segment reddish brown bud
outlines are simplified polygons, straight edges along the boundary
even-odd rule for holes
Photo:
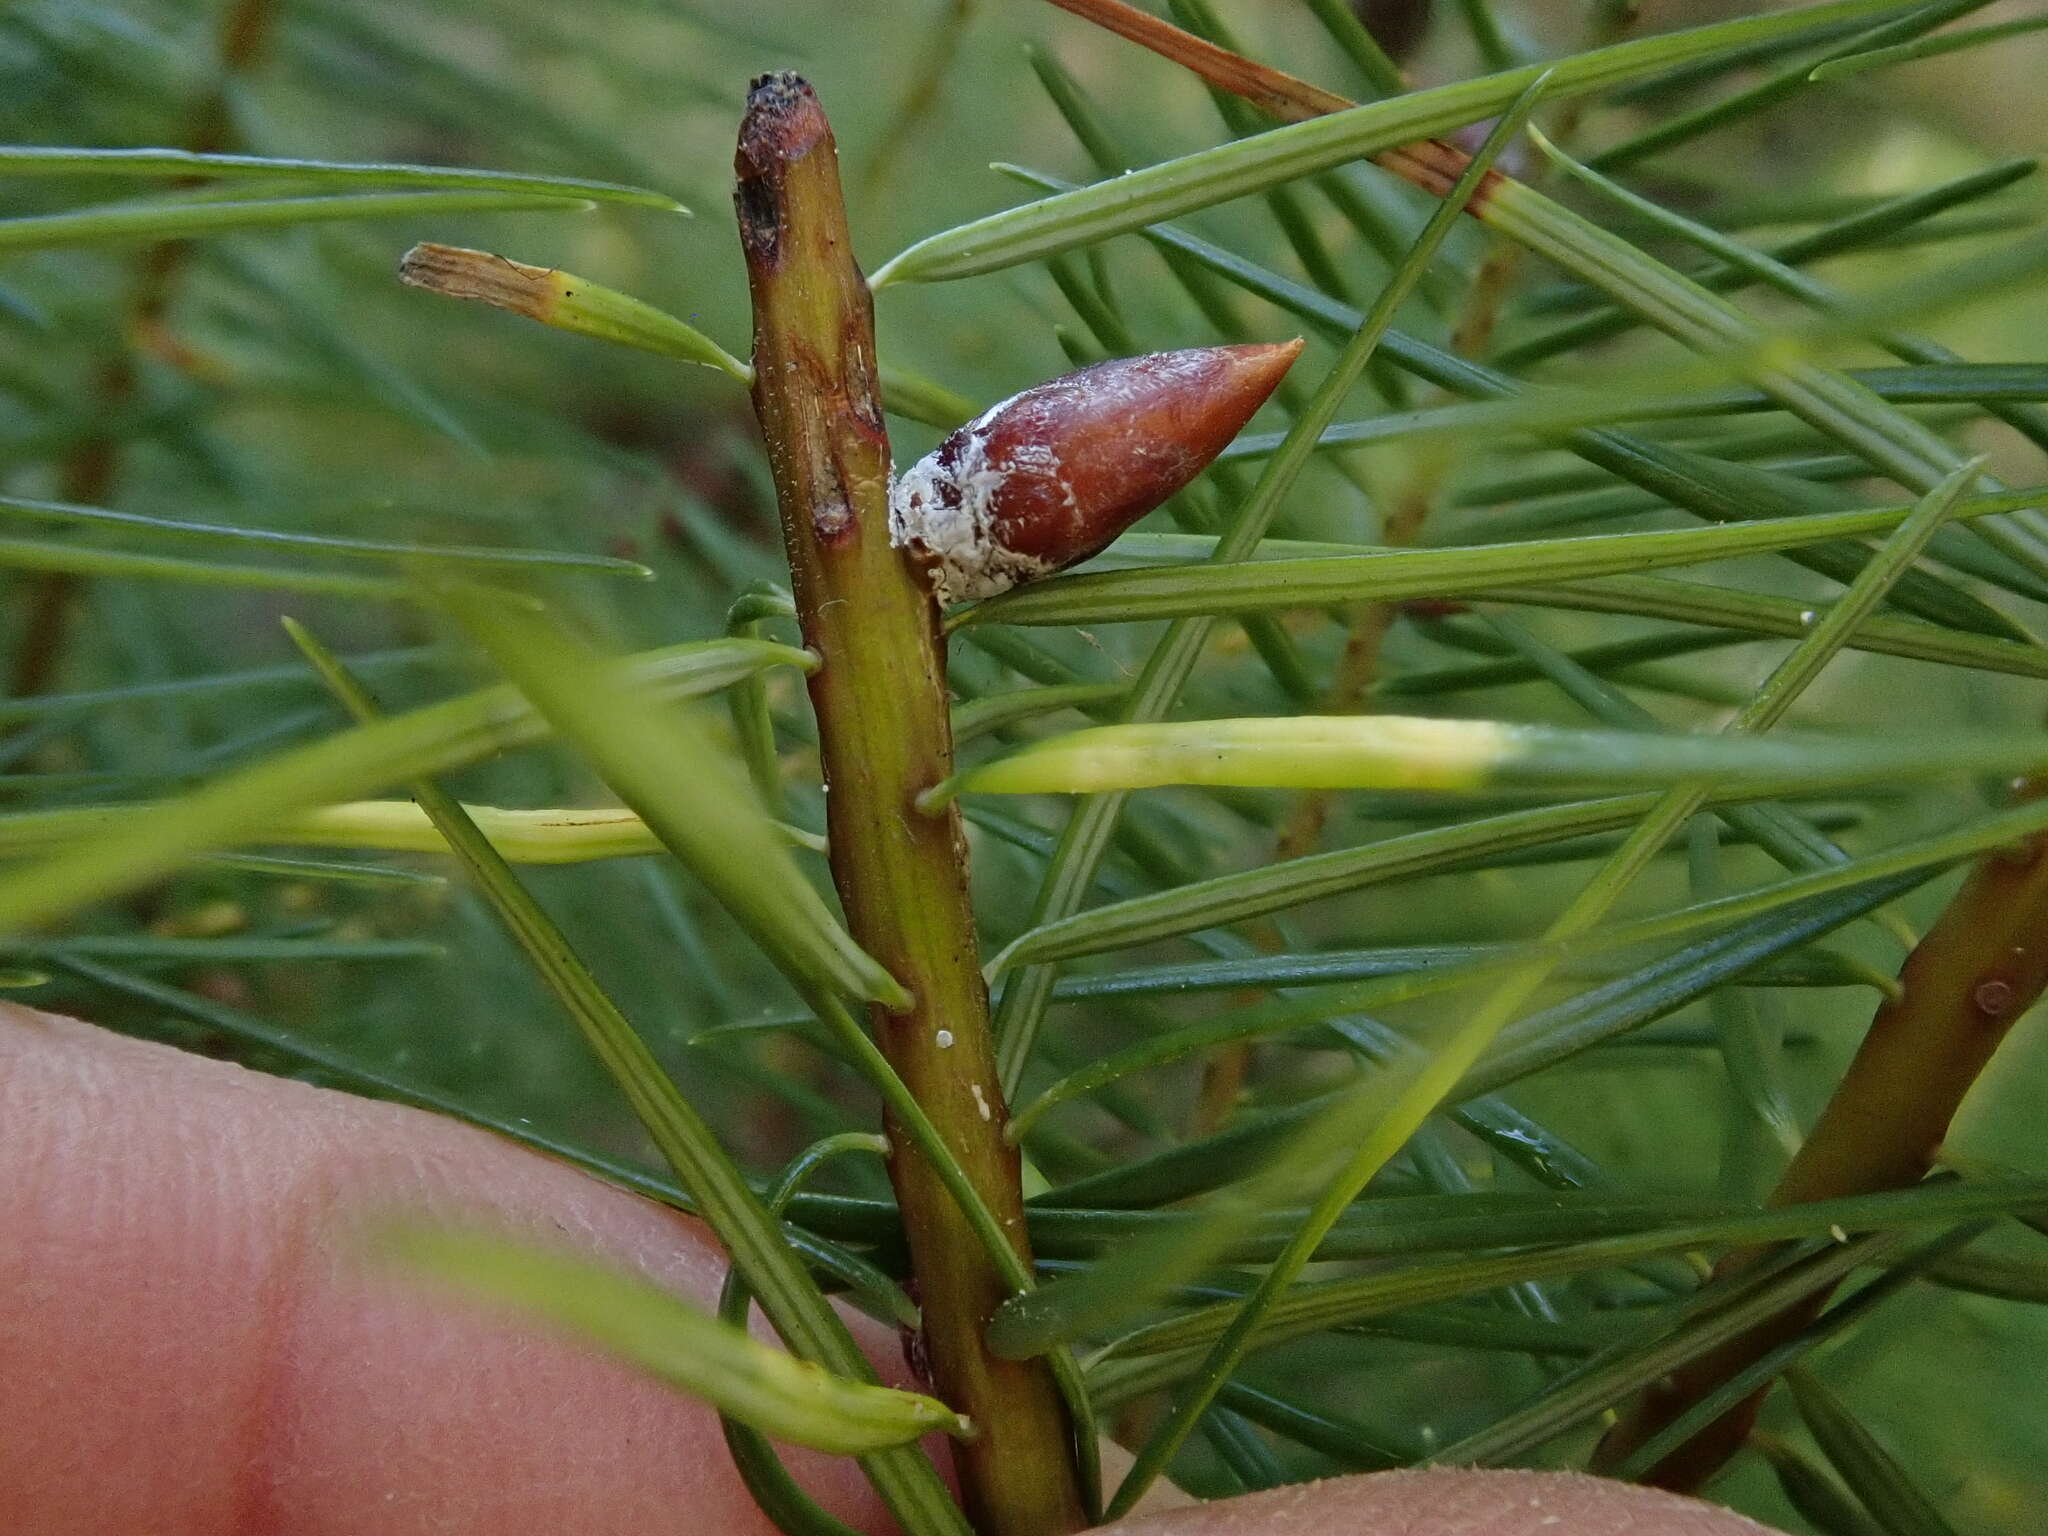
[[[940,602],[985,597],[1086,559],[1185,486],[1229,443],[1268,398],[1303,346],[1294,342],[1194,349],[1102,362],[1039,385],[993,407],[955,432],[898,480],[891,495],[891,540],[921,556]]]

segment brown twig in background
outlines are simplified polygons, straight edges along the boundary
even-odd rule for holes
[[[904,1012],[873,1011],[877,1040],[1026,1261],[1018,1154],[1008,1145],[967,885],[967,849],[957,811],[930,817],[913,808],[916,795],[952,772],[948,696],[934,597],[887,529],[890,455],[877,389],[871,295],[852,255],[831,129],[809,85],[786,73],[756,81],[740,134],[736,201],[755,313],[755,406],[769,451],[804,640],[824,661],[809,683],[827,787],[832,872],[854,937],[914,994]],[[927,1348],[937,1390],[976,1425],[976,1439],[955,1450],[968,1512],[979,1529],[1004,1536],[1045,1536],[1085,1525],[1066,1414],[1045,1361],[1002,1361],[984,1348],[984,1327],[1009,1290],[936,1172],[892,1125],[890,1166],[918,1284]]]
[[[1118,0],[1050,0],[1054,4],[1189,69],[1213,87],[1234,94],[1282,121],[1299,121],[1351,108],[1357,103],[1259,63]],[[1349,638],[1323,707],[1330,713],[1355,711],[1376,677],[1380,649],[1393,615],[1377,607],[1354,614]],[[1377,164],[1437,197],[1448,192],[1470,160],[1462,151],[1444,141],[1432,140],[1391,149],[1372,157]],[[1327,815],[1327,796],[1305,795],[1281,836],[1277,858],[1308,852],[1315,846]],[[1397,498],[1386,518],[1385,543],[1411,543],[1420,533],[1432,493],[1413,489]],[[1230,1052],[1219,1060],[1219,1079],[1204,1088],[1204,1115],[1236,1094],[1232,1079],[1242,1077],[1243,1052],[1232,1066]],[[1468,211],[1478,212],[1486,202],[1482,191],[1467,204]]]
[[[1452,350],[1461,356],[1477,359],[1488,350],[1506,298],[1512,292],[1527,255],[1523,246],[1511,241],[1496,241],[1476,272],[1464,309],[1453,331]],[[1635,5],[1626,0],[1595,5],[1583,45],[1589,49],[1608,46],[1620,40],[1640,19]],[[1568,148],[1576,138],[1589,103],[1586,97],[1575,97],[1559,103],[1547,133],[1554,143]],[[1532,185],[1544,179],[1545,168],[1540,162],[1528,169]]]
[[[1478,360],[1488,352],[1504,306],[1524,269],[1526,250],[1520,243],[1496,237],[1472,278],[1452,330],[1450,349],[1459,356]],[[1388,512],[1385,543],[1406,545],[1416,541],[1436,504],[1453,461],[1447,443],[1422,446],[1419,461]],[[1601,47],[1616,41],[1638,19],[1634,6],[1625,3],[1596,6],[1586,46]],[[1550,136],[1559,144],[1568,144],[1577,131],[1587,104],[1582,97],[1560,102]],[[1371,685],[1380,643],[1390,625],[1391,614],[1379,620],[1377,636],[1365,636],[1362,643],[1371,647],[1350,702],[1339,706],[1348,711]],[[1541,178],[1543,166],[1531,167],[1531,181]]]
[[[1275,117],[1289,122],[1347,109],[1355,103],[1225,49],[1120,0],[1051,0],[1052,4],[1188,68],[1210,84],[1246,100]]]
[[[1056,5],[1190,69],[1212,87],[1232,94],[1283,121],[1297,121],[1353,107],[1356,103],[1262,64],[1117,0],[1051,0]],[[1349,613],[1346,642],[1320,706],[1322,713],[1341,714],[1358,711],[1378,674],[1381,651],[1396,612],[1387,605],[1368,604]],[[1192,1122],[1194,1135],[1215,1129],[1236,1104],[1248,1072],[1252,1048],[1241,1043],[1218,1050],[1206,1066]],[[1386,152],[1375,161],[1437,196],[1447,192],[1467,163],[1463,153],[1449,144],[1433,141]],[[1425,467],[1395,499],[1383,522],[1382,543],[1410,545],[1420,535],[1440,474]],[[1331,801],[1328,792],[1312,791],[1300,794],[1276,843],[1274,859],[1284,860],[1312,853],[1320,843]],[[1265,927],[1256,938],[1269,953],[1285,947],[1277,931]]]
[[[1771,1204],[1786,1205],[1911,1186],[1927,1175],[1962,1101],[2012,1027],[2048,988],[2048,834],[1985,855],[1901,968],[1899,995],[1882,1006],[1820,1119],[1772,1194]],[[1708,1392],[1811,1322],[1827,1298],[1818,1293],[1768,1324],[1685,1367],[1641,1400],[1602,1442],[1597,1462],[1613,1465]],[[1646,1480],[1678,1490],[1698,1487],[1741,1447],[1756,1419],[1764,1395],[1759,1392],[1652,1468]],[[2021,799],[2048,794],[2048,780],[2023,783]],[[1755,1259],[1748,1253],[1729,1255],[1718,1268],[1725,1273]]]
[[[139,384],[139,354],[146,350],[175,357],[177,352],[164,333],[164,320],[190,245],[183,241],[165,241],[146,247],[136,258],[117,351],[102,367],[95,390],[95,419],[58,468],[59,498],[87,505],[103,504],[115,488],[120,456],[117,441],[106,430],[114,416],[134,397]],[[217,36],[217,75],[191,112],[183,147],[195,153],[214,153],[232,147],[229,83],[249,69],[265,50],[275,22],[276,0],[233,0],[222,16]],[[32,579],[9,681],[13,698],[45,692],[60,667],[80,578],[72,573],[46,572]]]
[[[1294,122],[1349,109],[1358,103],[1220,47],[1119,0],[1049,0],[1052,4],[1114,32],[1188,69],[1212,85],[1237,95],[1283,122]],[[1374,163],[1436,197],[1449,193],[1470,160],[1464,152],[1441,140],[1430,139],[1385,150],[1369,157]],[[1484,208],[1491,183],[1507,178],[1494,171],[1466,208],[1476,215]]]

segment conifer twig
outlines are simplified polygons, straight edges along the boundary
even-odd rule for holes
[[[965,842],[957,812],[927,817],[913,808],[916,795],[951,772],[948,702],[934,596],[887,529],[890,456],[877,389],[871,297],[852,256],[831,130],[811,88],[795,75],[775,74],[756,81],[740,134],[736,201],[755,314],[755,406],[769,450],[804,640],[823,660],[810,685],[827,785],[832,872],[854,937],[914,994],[904,1011],[874,1010],[876,1040],[1026,1259],[1018,1155],[1008,1145],[968,891]],[[1085,1523],[1067,1417],[1046,1362],[1007,1362],[987,1352],[982,1333],[1009,1288],[933,1169],[892,1124],[890,1165],[909,1245],[936,1389],[975,1424],[976,1438],[956,1451],[967,1509],[979,1530],[1016,1536],[1074,1531]]]
[[[1771,1195],[1778,1206],[1913,1186],[1928,1174],[1961,1102],[2015,1023],[2048,991],[2048,834],[1985,855],[1901,968],[1899,994],[1879,1007],[1856,1055],[1817,1124]],[[1643,1397],[1601,1443],[1598,1463],[1613,1466],[1725,1380],[1795,1335],[1818,1315],[1827,1297],[1820,1291],[1765,1325],[1704,1356]],[[1693,1489],[1707,1480],[1742,1446],[1756,1420],[1764,1394],[1758,1392],[1658,1463],[1644,1479],[1674,1489]],[[2048,791],[2048,782],[2036,777],[2021,782],[2018,799],[2037,799]],[[1717,1268],[1724,1273],[1754,1261],[1754,1251],[1729,1254]]]

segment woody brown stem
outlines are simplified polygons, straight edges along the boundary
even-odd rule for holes
[[[162,327],[190,243],[172,240],[147,247],[136,257],[118,351],[100,370],[94,396],[97,418],[59,466],[58,481],[63,500],[89,505],[103,503],[113,491],[119,468],[119,449],[107,430],[114,415],[134,397],[139,381],[137,354],[141,348],[170,349]],[[218,72],[215,82],[192,108],[183,147],[198,154],[227,149],[231,141],[227,86],[263,53],[275,18],[275,0],[236,0],[224,11],[217,36]],[[80,579],[72,573],[47,572],[32,579],[9,682],[12,697],[22,697],[45,692],[60,666]]]
[[[1986,855],[1904,963],[1899,996],[1882,1005],[1821,1118],[1774,1191],[1771,1204],[1787,1205],[1912,1186],[1928,1174],[1961,1102],[2013,1025],[2048,989],[2048,833]],[[1597,1460],[1611,1466],[1728,1378],[1795,1334],[1819,1313],[1827,1297],[1822,1293],[1686,1367],[1643,1398],[1602,1441]],[[1680,1490],[1698,1487],[1741,1447],[1756,1419],[1764,1395],[1759,1392],[1653,1467],[1646,1480]],[[1724,1273],[1753,1261],[1755,1253],[1731,1254],[1719,1267]],[[2048,794],[2048,780],[2024,784],[2023,799]]]
[[[928,817],[913,807],[917,794],[951,774],[952,750],[937,606],[921,574],[890,541],[887,520],[891,458],[878,397],[871,297],[851,252],[833,135],[813,92],[800,78],[780,73],[755,82],[740,134],[736,201],[754,308],[755,409],[768,447],[804,640],[824,661],[809,683],[827,788],[832,873],[854,937],[914,995],[907,1010],[872,1014],[876,1039],[1026,1261],[1019,1160],[1008,1144],[968,892],[966,843],[956,811]],[[890,1169],[908,1241],[935,1387],[947,1402],[972,1418],[977,1437],[955,1451],[967,1511],[979,1530],[1007,1536],[1042,1536],[1085,1525],[1065,1411],[1046,1363],[1001,1361],[983,1347],[984,1327],[1009,1290],[937,1174],[892,1123]]]

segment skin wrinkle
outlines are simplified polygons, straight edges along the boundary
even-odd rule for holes
[[[289,1217],[278,1257],[258,1294],[259,1335],[254,1350],[255,1368],[246,1411],[228,1442],[241,1446],[233,1514],[228,1529],[232,1536],[268,1536],[283,1526],[283,1513],[278,1506],[272,1472],[282,1449],[276,1431],[289,1397],[291,1382],[287,1347],[298,1296],[305,1284],[314,1237],[329,1209],[325,1202],[308,1202]]]

